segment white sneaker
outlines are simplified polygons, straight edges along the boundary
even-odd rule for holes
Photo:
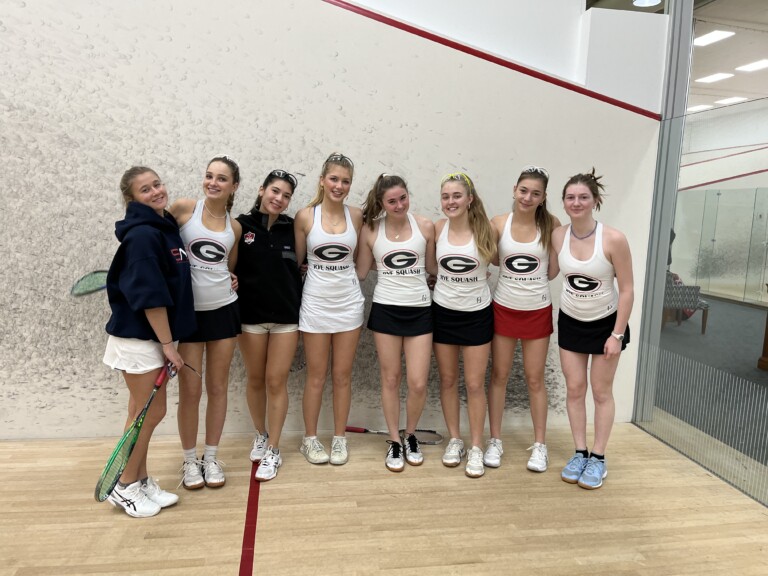
[[[410,434],[403,438],[402,444],[405,454],[405,458],[409,465],[418,466],[423,464],[424,458],[418,440],[414,434]]]
[[[269,436],[267,432],[263,435],[256,429],[256,435],[252,447],[250,454],[250,461],[255,462],[260,461],[264,456],[266,452],[268,443]]]
[[[145,484],[142,484],[142,490],[149,499],[157,504],[162,508],[165,508],[173,505],[177,503],[179,499],[179,496],[161,489],[155,479],[148,477]]]
[[[333,436],[331,447],[330,462],[333,465],[342,465],[347,463],[348,459],[348,455],[347,440],[345,436]]]
[[[201,460],[193,459],[195,460],[184,460],[180,471],[182,474],[182,479],[180,483],[185,489],[192,490],[203,488],[202,487],[206,484],[202,475]]]
[[[311,437],[304,437],[300,446],[300,451],[305,457],[309,463],[316,464],[324,464],[329,461],[329,457],[322,443],[318,440],[316,436]]]
[[[124,509],[127,514],[133,517],[141,518],[154,516],[160,512],[161,506],[157,503],[149,499],[142,489],[142,485],[139,480],[125,487],[121,487],[118,483],[107,499],[113,506]]]
[[[224,486],[226,479],[222,468],[223,462],[213,459],[203,459],[203,475],[206,486],[215,488]]]
[[[448,467],[455,467],[459,465],[464,455],[464,442],[459,438],[451,438],[449,441],[442,458],[442,463]]]
[[[533,451],[527,463],[527,469],[536,472],[543,472],[547,470],[548,464],[548,453],[546,445],[536,442],[528,450]]]
[[[487,447],[483,457],[483,461],[485,465],[494,468],[498,468],[501,463],[501,457],[503,453],[502,440],[495,438],[490,438],[487,443]]]
[[[402,472],[405,465],[403,457],[402,445],[389,439],[387,442],[390,446],[385,457],[385,465],[387,469],[393,472]]]
[[[465,472],[467,476],[475,478],[480,477],[484,475],[483,454],[482,449],[474,445],[467,453],[467,463],[465,468]]]
[[[277,473],[277,469],[281,466],[282,461],[279,450],[275,450],[270,444],[262,458],[255,474],[255,479],[258,481],[268,481],[276,477]]]

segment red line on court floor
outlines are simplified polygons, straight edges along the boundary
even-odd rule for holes
[[[662,116],[658,113],[648,110],[588,89],[584,87],[518,64],[506,59],[473,47],[461,43],[417,27],[344,0],[322,0],[325,2],[368,18],[467,54],[555,85],[566,89],[655,120],[660,121]]]
[[[250,475],[250,482],[248,498],[246,510],[239,572],[239,576],[252,576],[253,572],[253,567],[255,547],[255,539],[257,523],[259,498],[260,492],[260,482],[255,480],[255,474],[257,467],[257,463],[253,463]]]

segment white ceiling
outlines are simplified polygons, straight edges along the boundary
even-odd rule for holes
[[[768,68],[754,72],[735,71],[736,67],[768,58],[768,0],[694,0],[694,36],[698,37],[714,30],[733,31],[735,35],[716,43],[701,47],[694,47],[688,102],[688,106],[705,105],[719,106],[715,101],[736,96],[752,99],[768,98]],[[587,0],[587,7],[630,10],[649,12],[664,12],[664,4],[651,8],[634,8],[630,0]],[[694,80],[719,72],[734,74],[732,78],[709,84],[698,83]]]

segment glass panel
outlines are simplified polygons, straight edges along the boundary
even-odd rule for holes
[[[681,164],[682,189],[677,192],[674,225],[674,240],[669,254],[658,255],[657,269],[666,266],[668,271],[663,292],[648,300],[664,308],[658,341],[641,342],[642,360],[648,368],[641,375],[638,397],[648,394],[636,423],[768,507],[768,355],[763,357],[768,312],[767,267],[768,261],[768,179],[765,146],[754,142],[768,142],[768,101],[758,101],[697,115],[686,120],[686,145]],[[765,126],[765,134],[755,134],[755,126]]]
[[[751,242],[750,240],[745,292],[745,301],[768,302],[768,292],[766,288],[766,260],[768,256],[768,188],[756,190],[752,219]]]

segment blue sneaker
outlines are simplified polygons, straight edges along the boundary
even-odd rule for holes
[[[561,476],[563,481],[574,484],[578,482],[587,465],[588,461],[583,455],[577,452],[568,462],[562,471]]]
[[[603,483],[603,479],[607,476],[607,468],[604,460],[599,460],[594,457],[590,457],[582,474],[578,481],[579,486],[586,489],[597,489],[601,487]]]

